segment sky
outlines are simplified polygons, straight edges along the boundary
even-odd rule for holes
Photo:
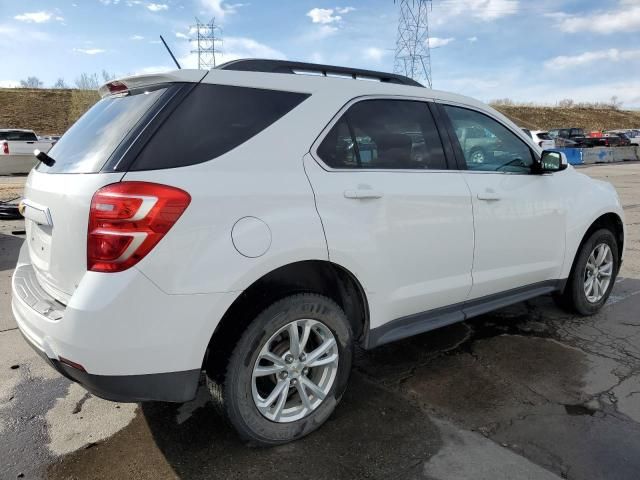
[[[245,57],[289,59],[389,71],[393,70],[399,6],[390,0],[236,0],[0,0],[0,86],[10,87],[29,76],[37,76],[49,87],[60,77],[72,87],[79,74],[106,71],[120,76],[173,69],[172,61],[159,41],[160,33],[166,39],[184,68],[196,68],[197,64],[189,39],[195,16],[206,22],[214,17],[221,28],[222,44],[218,62]],[[640,108],[640,0],[433,0],[430,19],[432,75],[434,88],[464,94],[485,101],[507,98],[519,102],[550,104],[569,98],[576,101],[607,102],[615,95],[627,108]]]

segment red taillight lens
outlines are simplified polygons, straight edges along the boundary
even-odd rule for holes
[[[9,147],[8,142],[4,141],[6,142],[2,142],[2,149],[4,154],[9,154]]]
[[[98,190],[93,196],[90,209],[87,244],[87,267],[89,271],[108,272],[117,272],[125,270],[134,265],[147,255],[171,228],[190,204],[191,198],[189,194],[177,188],[159,184],[132,181],[109,185]]]

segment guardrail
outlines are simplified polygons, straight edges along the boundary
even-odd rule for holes
[[[582,148],[558,148],[557,150],[564,152],[570,164],[575,165],[603,163],[610,163],[628,161],[640,161],[640,147],[631,146],[633,147],[604,147]]]

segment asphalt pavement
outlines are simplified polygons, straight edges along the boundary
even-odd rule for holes
[[[15,326],[10,309],[10,277],[23,237],[11,233],[22,230],[21,221],[0,222],[0,479],[27,478],[130,478],[311,479],[362,478],[511,480],[526,479],[638,479],[640,472],[640,162],[582,168],[580,172],[613,182],[624,203],[628,232],[625,263],[610,299],[601,313],[585,320],[559,311],[547,295],[456,325],[357,354],[351,384],[341,404],[324,427],[301,441],[270,449],[246,448],[218,415],[203,387],[194,401],[182,405],[157,403],[121,404],[100,400],[58,375],[27,346]],[[16,189],[16,181],[0,179],[0,188]]]

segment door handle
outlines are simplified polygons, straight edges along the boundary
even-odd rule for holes
[[[487,190],[488,191],[486,191],[482,193],[478,193],[477,196],[478,200],[489,201],[497,201],[501,200],[501,197],[496,192]]]
[[[383,197],[383,193],[379,191],[368,189],[359,189],[355,190],[344,190],[344,197],[350,199],[377,199]]]

